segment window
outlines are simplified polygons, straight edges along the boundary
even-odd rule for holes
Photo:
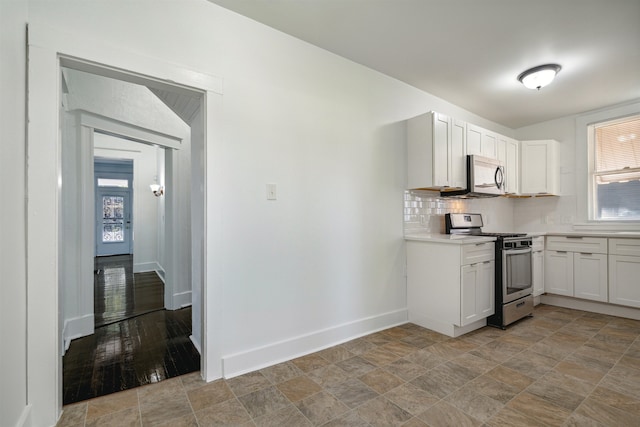
[[[592,142],[591,147],[590,177],[591,183],[591,215],[592,219],[601,221],[624,220],[640,221],[640,115],[599,123],[589,126],[590,138]]]

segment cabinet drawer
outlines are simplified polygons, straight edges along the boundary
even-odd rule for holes
[[[485,242],[487,243],[470,244],[462,246],[462,254],[461,265],[466,265],[473,264],[481,262],[489,261],[495,259],[494,244],[493,242]]]
[[[540,251],[544,250],[544,236],[538,236],[532,238],[532,251]]]
[[[640,257],[640,239],[620,239],[614,238],[609,240],[609,254],[614,255],[619,255],[636,256]]]
[[[560,251],[607,254],[607,238],[600,238],[576,236],[577,237],[569,236],[547,236],[546,248],[547,250]]]

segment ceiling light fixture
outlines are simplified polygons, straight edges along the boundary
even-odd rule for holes
[[[539,89],[551,83],[555,77],[557,73],[561,70],[561,66],[557,64],[545,64],[526,70],[519,75],[517,79],[526,87],[530,89]]]

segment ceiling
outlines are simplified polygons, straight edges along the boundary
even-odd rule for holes
[[[407,83],[507,127],[516,128],[640,98],[640,0],[268,0],[209,0],[217,4],[327,50]],[[546,63],[558,63],[563,67],[553,84],[538,91],[524,88],[516,79],[523,70]]]

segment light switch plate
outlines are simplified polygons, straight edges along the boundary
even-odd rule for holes
[[[267,185],[266,183],[266,188],[267,200],[277,200],[277,196],[276,185],[275,183],[268,183]]]

